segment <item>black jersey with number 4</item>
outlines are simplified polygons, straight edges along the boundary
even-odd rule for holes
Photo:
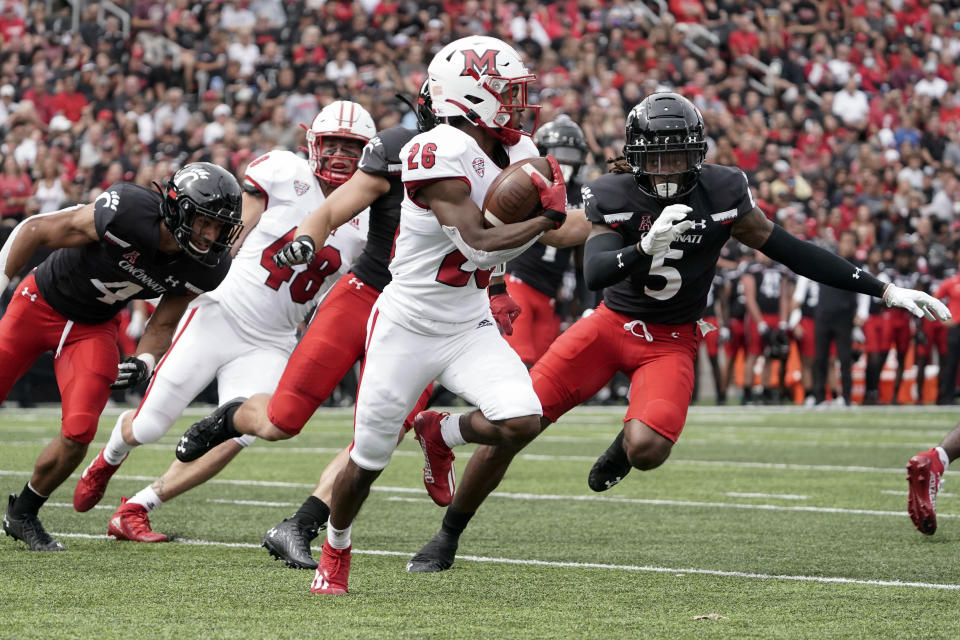
[[[380,291],[392,280],[389,265],[400,219],[400,205],[404,196],[404,190],[400,175],[402,165],[399,156],[400,149],[418,132],[400,126],[396,126],[378,133],[365,147],[358,168],[368,174],[388,178],[390,185],[389,191],[377,199],[370,207],[368,238],[364,249],[352,266],[352,272],[369,285]]]
[[[706,164],[703,168],[698,185],[681,202],[693,208],[686,218],[694,222],[693,227],[672,244],[669,250],[651,257],[643,255],[629,276],[604,289],[604,302],[610,309],[647,322],[662,324],[679,324],[693,322],[700,318],[722,248],[730,236],[731,225],[755,207],[745,175],[737,168]],[[650,229],[664,207],[662,203],[641,192],[630,173],[604,175],[583,187],[583,194],[587,220],[606,225],[622,237],[625,251],[636,251],[635,245]]]
[[[98,324],[111,319],[132,299],[149,299],[164,295],[176,296],[198,295],[216,288],[227,274],[231,261],[227,255],[214,267],[203,266],[183,252],[166,254],[158,250],[160,227],[163,223],[160,210],[161,196],[158,192],[130,183],[115,183],[94,200],[95,227],[100,240],[80,247],[57,249],[37,268],[36,279],[39,292],[55,311],[73,321],[88,324]]]

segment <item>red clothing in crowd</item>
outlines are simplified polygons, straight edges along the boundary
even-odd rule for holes
[[[755,56],[759,49],[759,39],[758,34],[740,30],[734,30],[729,37],[729,47],[734,58],[746,55],[750,55]]]
[[[24,20],[15,14],[9,15],[0,15],[0,36],[5,44],[10,42],[12,39],[22,37],[26,31]]]
[[[688,22],[697,22],[704,14],[704,10],[700,0],[669,0],[669,9],[676,21],[681,23]]]
[[[72,122],[77,122],[80,120],[83,108],[87,105],[87,101],[85,97],[82,93],[74,91],[70,93],[65,92],[61,92],[55,95],[53,99],[53,110],[62,114]]]
[[[0,217],[23,216],[25,211],[25,201],[15,205],[11,200],[15,198],[29,197],[32,193],[32,183],[28,174],[24,172],[19,177],[0,174]]]
[[[42,96],[38,96],[35,88],[31,88],[23,93],[23,100],[27,100],[32,101],[38,115],[44,123],[48,124],[51,118],[56,112],[54,104],[54,95],[45,92]]]

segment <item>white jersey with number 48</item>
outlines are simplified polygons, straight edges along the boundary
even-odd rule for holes
[[[274,265],[273,256],[294,237],[297,228],[304,217],[325,200],[320,185],[305,160],[285,151],[271,151],[252,163],[244,181],[255,183],[264,196],[267,206],[259,221],[246,237],[224,281],[206,296],[220,303],[239,332],[255,342],[265,342],[290,351],[296,344],[296,328],[315,304],[349,268],[365,246],[368,227],[368,209],[330,234],[325,246],[318,248],[312,264],[281,268]]]
[[[461,179],[470,185],[470,200],[480,209],[489,187],[502,171],[482,150],[471,136],[449,125],[442,124],[411,139],[401,150],[402,179],[407,191],[401,206],[401,218],[394,256],[390,264],[392,279],[379,298],[378,308],[393,321],[415,332],[425,334],[451,335],[470,328],[491,317],[486,289],[490,278],[490,270],[480,270],[462,254],[443,230],[434,213],[416,201],[416,186],[444,179]],[[507,148],[510,164],[539,155],[530,137],[523,136],[518,144]]]

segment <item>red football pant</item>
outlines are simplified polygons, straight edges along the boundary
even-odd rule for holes
[[[803,331],[803,337],[799,339],[795,339],[799,353],[802,357],[814,358],[816,354],[815,335],[815,323],[813,317],[802,317],[799,325]]]
[[[507,275],[506,282],[508,294],[518,303],[523,312],[513,323],[513,335],[503,335],[506,340],[517,353],[523,362],[529,366],[536,362],[545,352],[559,333],[560,320],[555,311],[555,299],[542,293],[512,275]]]
[[[119,359],[117,340],[119,320],[115,317],[109,321],[94,325],[73,323],[53,364],[62,402],[62,432],[64,436],[82,444],[91,443],[96,433],[99,418],[110,395],[109,387],[116,378]],[[50,307],[38,292],[34,277],[32,273],[21,283],[0,322],[0,401],[4,400],[14,383],[29,369],[40,355],[48,350],[56,352],[63,336],[68,320]]]
[[[702,341],[705,346],[707,353],[709,357],[717,357],[719,350],[719,330],[712,330],[702,337]],[[703,321],[707,322],[715,327],[720,327],[715,316],[703,317]]]
[[[641,324],[626,316],[612,311],[602,303],[593,314],[580,320],[558,337],[530,371],[535,390],[542,404],[544,417],[553,422],[569,410],[590,398],[620,370],[631,377],[630,401],[624,421],[637,419],[673,442],[677,440],[683,428],[694,385],[694,367],[699,341],[696,323],[669,325]]]
[[[925,344],[922,344],[918,341],[916,345],[916,355],[919,357],[928,357],[935,351],[940,354],[945,354],[947,350],[947,327],[942,323],[938,321],[933,321],[923,318],[921,322],[921,330],[927,338]]]
[[[725,345],[726,353],[729,358],[733,358],[741,351],[745,351],[745,331],[744,320],[740,318],[729,318],[729,326],[730,336]]]
[[[883,351],[889,350],[892,342],[899,353],[905,353],[909,347],[909,344],[912,336],[911,327],[911,315],[908,311],[900,309],[889,309],[882,312],[883,322],[883,328],[882,341]]]
[[[863,329],[865,337],[864,350],[867,353],[886,353],[889,348],[889,343],[884,344],[883,340],[884,326],[883,316],[879,314],[868,315],[868,317],[864,324]]]
[[[273,425],[292,436],[298,434],[315,411],[330,395],[347,372],[364,354],[367,320],[380,292],[357,278],[351,273],[343,277],[334,285],[321,305],[307,331],[294,351],[268,404],[267,415]],[[413,417],[425,408],[433,385],[424,391],[404,425],[407,431],[411,427]]]

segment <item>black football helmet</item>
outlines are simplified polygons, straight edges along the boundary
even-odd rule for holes
[[[703,118],[691,101],[675,93],[664,92],[651,94],[635,106],[627,116],[624,155],[633,172],[640,190],[656,199],[669,201],[678,199],[689,193],[697,184],[706,154],[707,148]]]
[[[577,176],[586,161],[588,150],[586,139],[581,127],[574,122],[565,114],[560,114],[552,121],[538,128],[533,136],[533,141],[536,145],[541,155],[551,154],[556,158],[564,173],[564,179],[568,184],[573,176]]]
[[[205,162],[197,162],[186,165],[176,172],[168,182],[162,194],[163,198],[161,207],[164,223],[179,245],[189,256],[205,266],[212,267],[218,264],[234,244],[243,226],[241,216],[242,205],[241,188],[233,175],[219,166]],[[190,241],[195,220],[199,216],[204,216],[223,223],[217,238],[206,251],[199,249]]]

